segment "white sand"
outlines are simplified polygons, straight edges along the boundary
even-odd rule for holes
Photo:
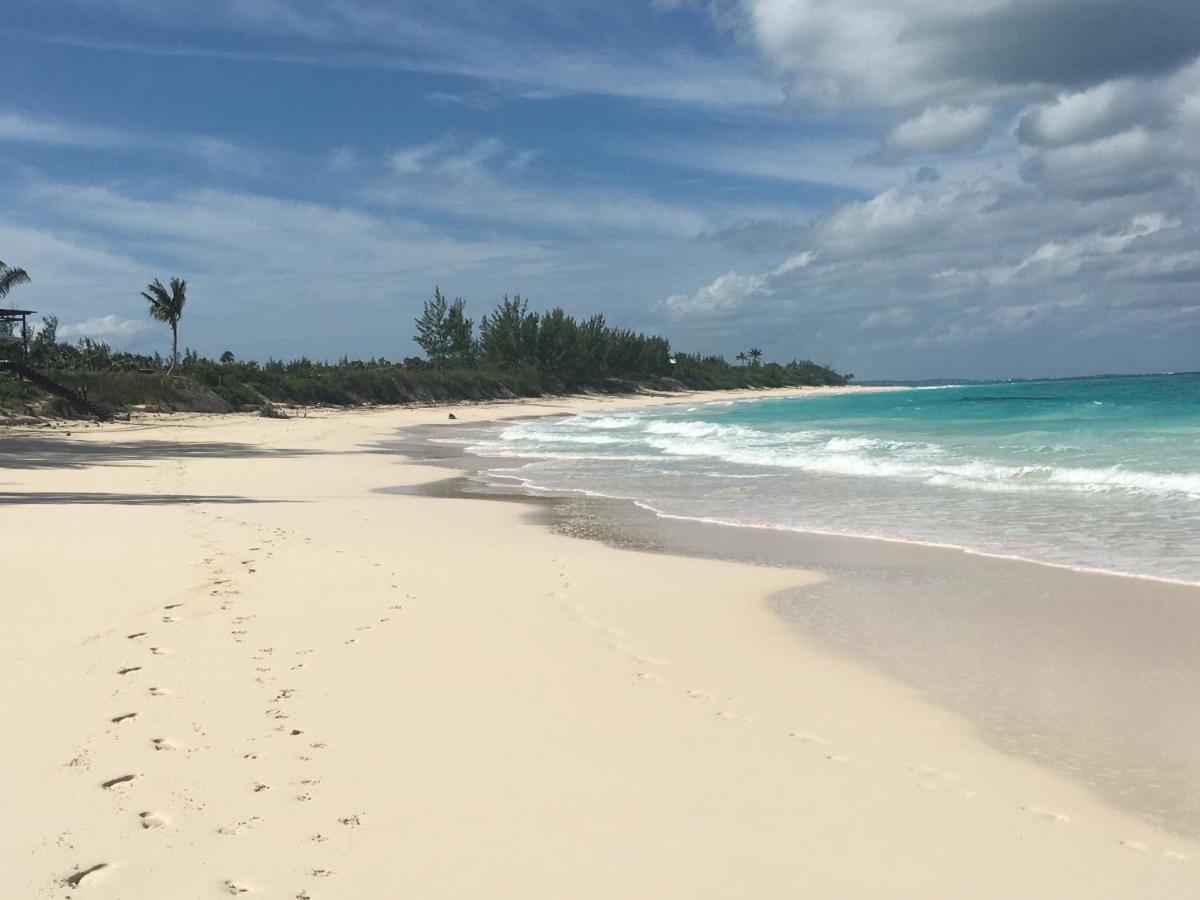
[[[432,480],[446,473],[371,450],[401,425],[445,421],[446,409],[316,413],[294,420],[184,416],[36,437],[88,452],[40,452],[0,471],[0,527],[5,549],[0,628],[0,773],[0,895],[16,898],[205,898],[237,893],[276,898],[898,898],[1190,898],[1200,895],[1200,847],[1115,811],[1063,776],[985,747],[962,720],[880,676],[808,646],[769,613],[768,594],[820,575],[630,552],[556,535],[528,522],[519,504],[384,495],[372,489]],[[632,402],[625,399],[454,408],[461,421]],[[179,495],[255,501],[178,503]],[[102,863],[73,889],[62,879]]]

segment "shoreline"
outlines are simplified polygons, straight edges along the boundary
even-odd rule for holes
[[[63,880],[83,872],[78,891],[96,897],[219,896],[242,890],[263,897],[391,896],[552,898],[793,896],[799,886],[828,897],[1191,897],[1200,845],[1116,810],[1056,771],[986,746],[961,715],[780,625],[770,598],[833,583],[839,566],[804,570],[618,549],[540,528],[519,504],[416,496],[421,487],[457,473],[445,464],[411,462],[392,451],[397,428],[439,426],[446,408],[321,414],[281,421],[234,415],[71,434],[48,431],[0,439],[1,500],[14,559],[0,631],[0,676],[21,688],[0,715],[0,761],[13,783],[0,839],[16,852],[9,882],[21,897],[61,897]],[[616,408],[621,400],[510,406],[513,415]],[[462,422],[496,419],[496,406],[456,407]],[[380,493],[390,484],[415,494]]]
[[[440,452],[424,452],[429,432],[416,431],[415,445],[397,445],[427,464],[460,468],[464,474],[417,489],[424,496],[526,500],[542,511],[541,524],[553,530],[620,548],[823,572],[822,590],[837,590],[837,603],[826,601],[817,620],[795,593],[773,596],[771,605],[782,621],[850,660],[875,667],[966,716],[992,745],[1060,769],[1117,805],[1192,838],[1200,837],[1200,805],[1180,802],[1200,795],[1200,768],[1171,766],[1172,758],[1200,760],[1200,717],[1191,714],[1189,697],[1200,688],[1200,674],[1188,645],[1174,646],[1165,632],[1143,641],[1145,663],[1172,670],[1174,708],[1151,687],[1130,693],[1141,672],[1121,663],[1122,637],[1146,631],[1141,616],[1187,634],[1200,633],[1200,590],[1193,584],[1120,573],[1109,573],[928,543],[729,523],[659,513],[641,501],[580,490],[555,490],[530,486],[514,476],[493,476],[487,469],[510,460],[472,456],[459,444],[436,442]],[[1092,660],[1092,668],[1106,664],[1122,677],[1110,676],[1106,691],[1071,692],[1071,678],[1097,679],[1064,659],[1059,666],[1066,675],[1048,672],[1042,682],[1020,689],[1006,688],[1004,700],[983,704],[955,687],[966,672],[916,665],[923,656],[952,657],[973,641],[980,621],[988,622],[990,643],[1001,649],[990,661],[993,676],[1017,685],[1031,655],[1055,653],[1032,635],[1060,631],[1075,613],[1094,619],[1097,614],[1116,619],[1108,632],[1096,631],[1094,622],[1080,630],[1110,648],[1107,660]],[[909,626],[891,610],[898,602],[897,586],[921,578],[925,595],[909,611],[937,605],[937,617],[921,619],[943,631],[959,625],[954,639],[916,640],[903,652],[888,651],[880,622],[902,636]],[[1101,755],[1078,742],[1076,733],[1087,734],[1089,719],[1105,715],[1137,721],[1139,708],[1156,708],[1161,720],[1136,735],[1115,728],[1090,736],[1109,751]],[[1046,595],[1040,608],[1014,609],[1011,621],[971,609],[972,602],[1002,608],[1008,593],[1023,590]],[[867,579],[858,574],[879,567],[884,560],[893,579]],[[1083,658],[1095,649],[1076,639],[1074,656]],[[1042,692],[1061,693],[1071,699],[1047,704]],[[1020,731],[1036,729],[1040,737],[1030,742]],[[581,515],[589,521],[586,530],[571,525]],[[1138,600],[1124,597],[1126,589],[1140,590]],[[1188,724],[1167,729],[1165,719]],[[1122,612],[1103,610],[1114,603]]]

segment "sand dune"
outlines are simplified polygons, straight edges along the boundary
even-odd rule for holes
[[[961,719],[886,678],[810,646],[770,613],[768,596],[821,574],[638,553],[550,533],[514,504],[379,494],[378,487],[421,484],[445,473],[378,450],[399,426],[446,421],[446,409],[315,412],[305,418],[175,417],[76,432],[0,436],[0,523],[6,548],[0,643],[1,708],[3,895],[12,897],[179,898],[427,898],[1054,897],[1195,897],[1200,889],[1200,847],[1115,810],[1063,775],[988,748]],[[611,400],[455,408],[459,422],[632,402]]]

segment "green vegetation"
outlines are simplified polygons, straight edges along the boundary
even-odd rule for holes
[[[157,320],[167,323],[171,327],[172,339],[172,360],[168,375],[178,364],[178,324],[182,316],[186,301],[186,281],[173,276],[170,280],[170,291],[156,278],[141,295],[148,301],[150,315]]]
[[[58,321],[50,315],[30,338],[30,364],[97,402],[112,407],[147,405],[165,409],[216,411],[262,406],[269,403],[350,405],[368,403],[418,403],[526,397],[573,392],[629,393],[642,389],[669,390],[747,388],[845,384],[847,379],[829,368],[807,361],[763,364],[757,348],[737,357],[749,363],[733,366],[722,357],[672,352],[667,338],[611,327],[600,314],[580,321],[558,308],[545,312],[531,312],[525,299],[507,296],[479,321],[478,336],[461,298],[449,302],[438,288],[416,321],[416,341],[427,355],[397,363],[384,359],[318,362],[303,358],[291,361],[241,361],[228,349],[214,361],[189,350],[176,360],[178,323],[186,297],[184,281],[172,278],[170,292],[157,280],[146,294],[153,315],[173,326],[172,359],[115,351],[104,343],[85,338],[71,345],[57,340]],[[29,392],[10,378],[0,375],[0,401],[29,397]]]
[[[4,298],[8,294],[12,287],[30,282],[30,278],[24,269],[9,266],[0,260],[0,299]]]

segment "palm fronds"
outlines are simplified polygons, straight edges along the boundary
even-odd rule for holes
[[[14,286],[29,283],[31,279],[25,270],[17,267],[10,267],[0,260],[0,298],[5,297]]]

